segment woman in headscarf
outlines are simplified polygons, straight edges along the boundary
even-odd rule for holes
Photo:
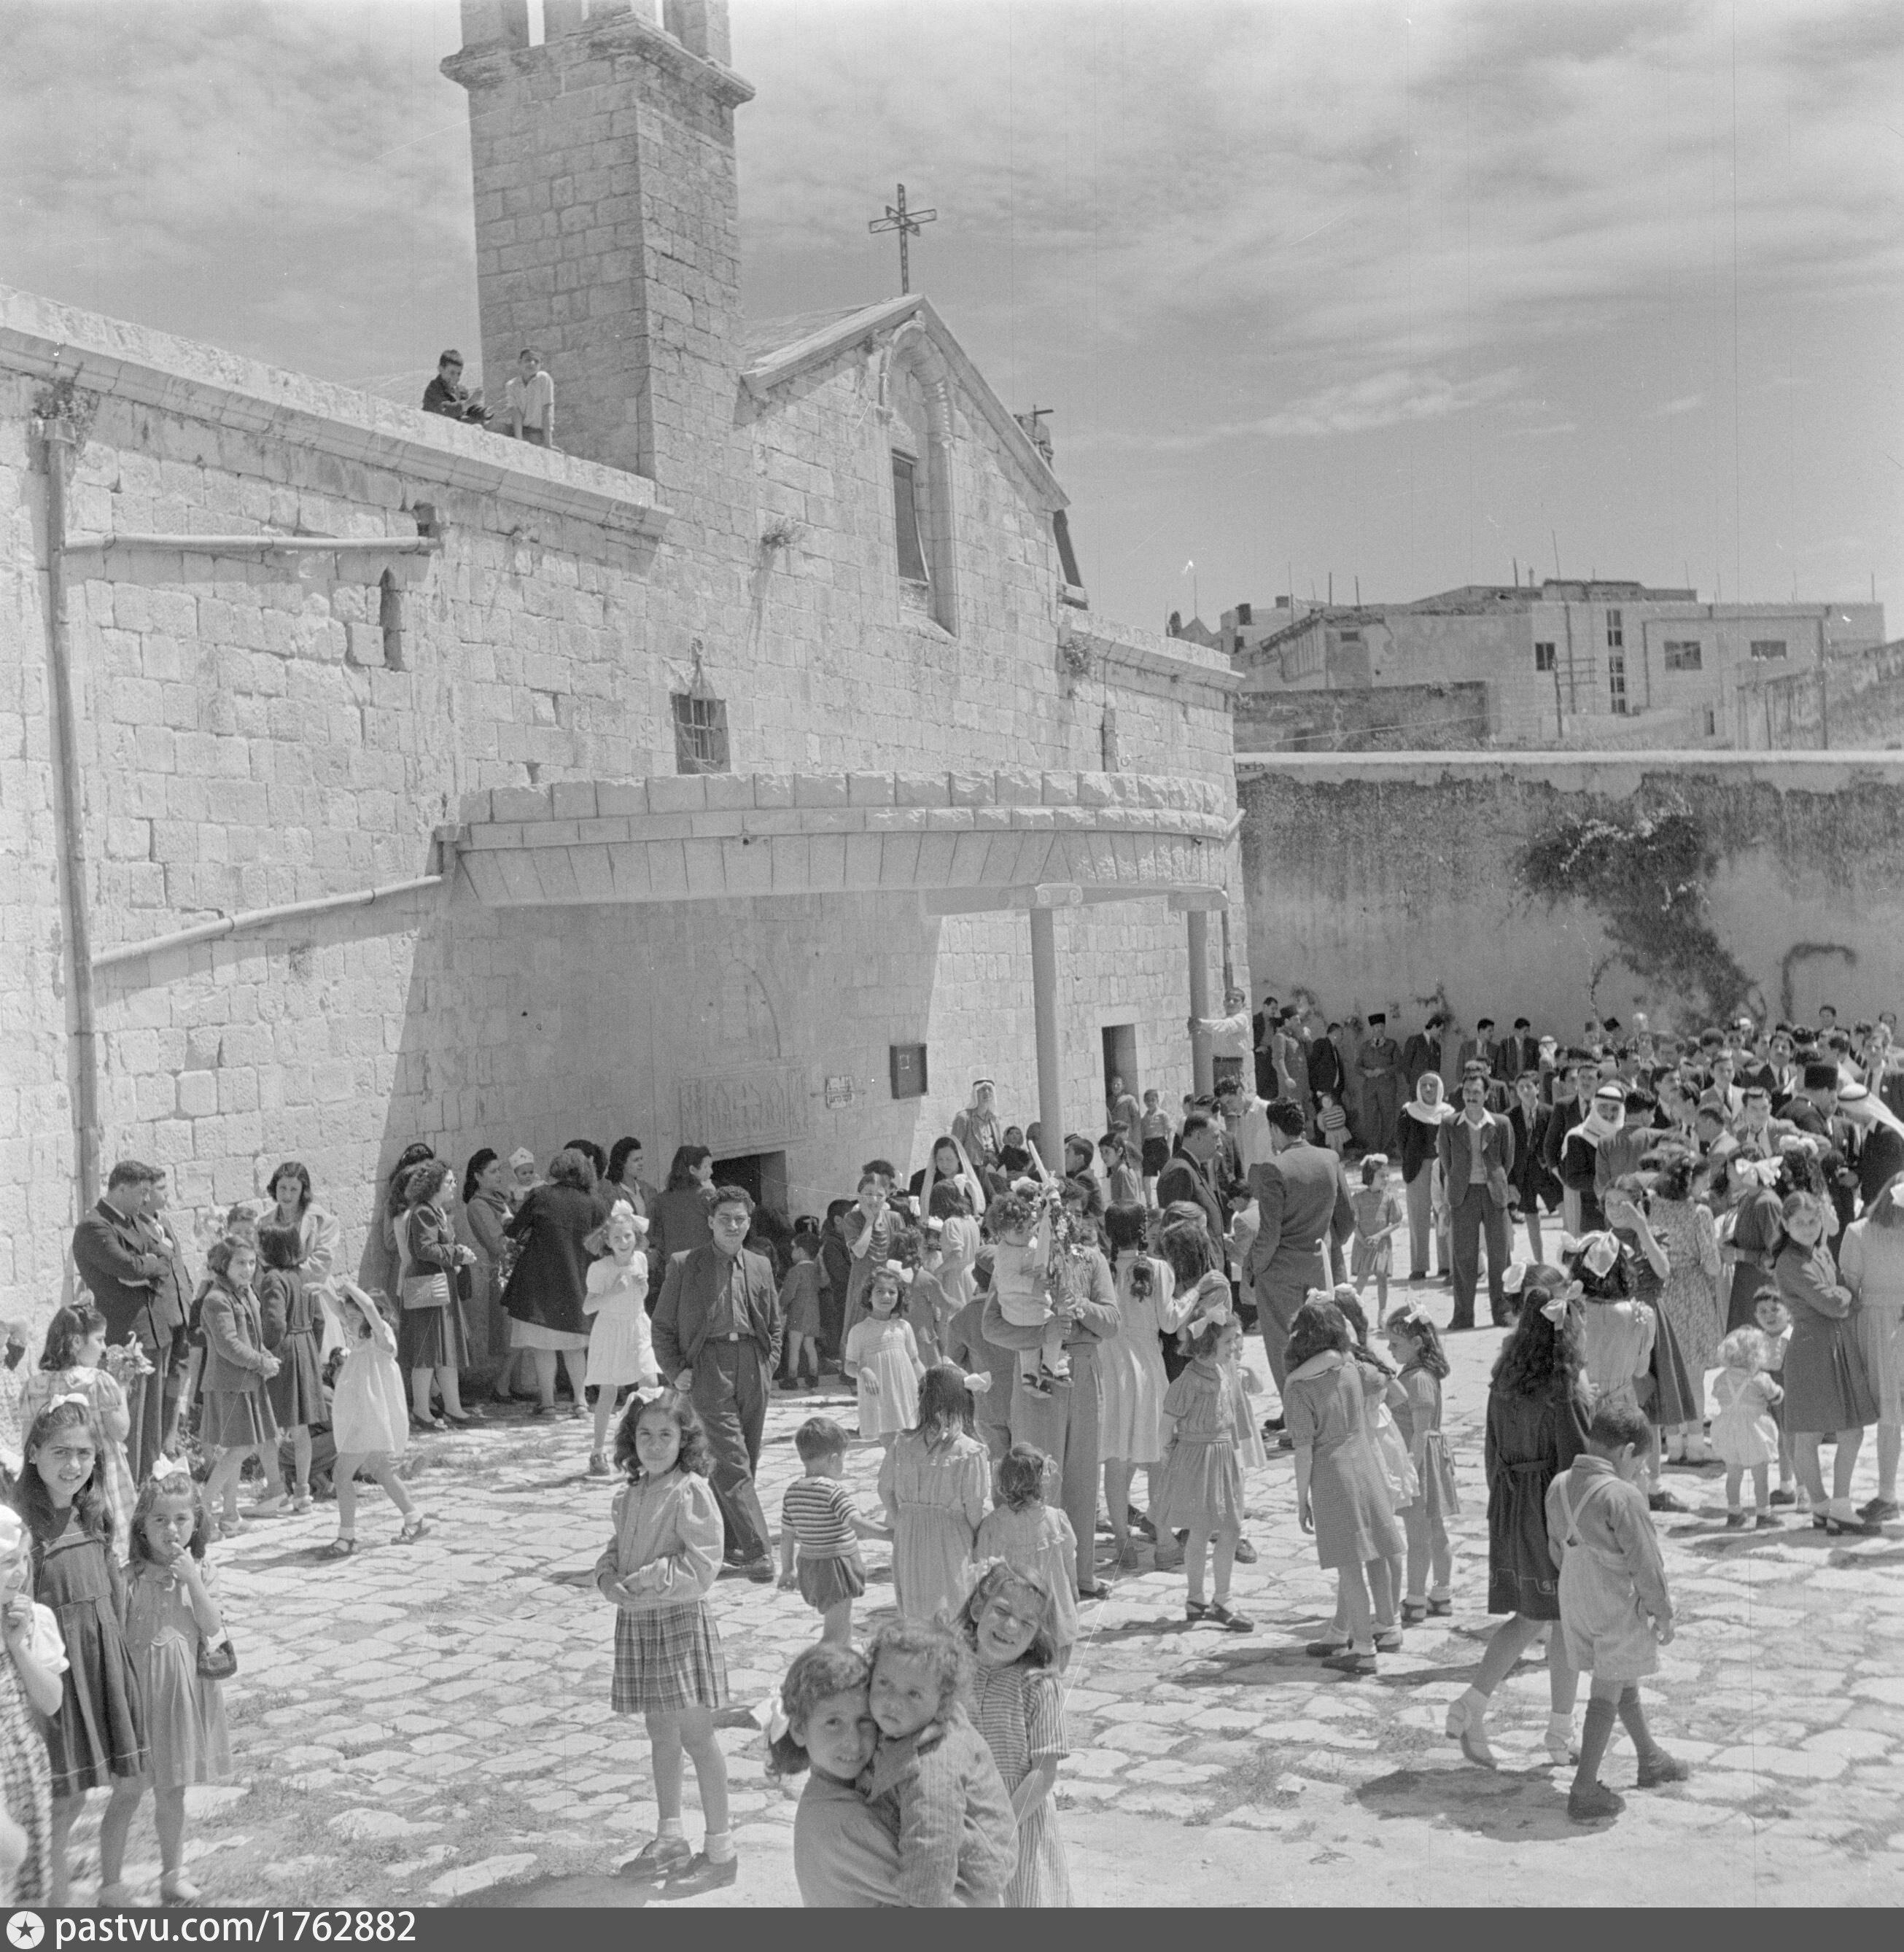
[[[1445,1102],[1442,1078],[1436,1071],[1424,1071],[1416,1081],[1414,1094],[1403,1106],[1400,1124],[1399,1162],[1403,1175],[1409,1227],[1411,1282],[1428,1278],[1431,1222],[1444,1204],[1440,1198],[1438,1141],[1440,1127],[1455,1116],[1454,1108]],[[1451,1279],[1451,1262],[1445,1226],[1435,1225],[1436,1272]]]
[[[932,1195],[937,1185],[954,1184],[963,1190],[971,1213],[982,1215],[988,1203],[985,1186],[966,1148],[955,1134],[947,1134],[934,1140],[927,1165],[912,1175],[907,1188],[915,1203],[915,1210],[922,1222],[932,1214]]]
[[[970,1103],[953,1119],[950,1134],[963,1150],[968,1163],[982,1175],[987,1192],[998,1193],[1007,1190],[999,1158],[1004,1140],[1004,1128],[996,1109],[994,1081],[983,1077],[973,1080]]]
[[[1634,1171],[1647,1143],[1647,1133],[1627,1130],[1627,1092],[1616,1077],[1596,1083],[1585,1117],[1567,1132],[1560,1150],[1560,1175],[1564,1186],[1577,1194],[1580,1204],[1579,1236],[1605,1230],[1608,1225],[1603,1205],[1605,1193],[1620,1178]]]

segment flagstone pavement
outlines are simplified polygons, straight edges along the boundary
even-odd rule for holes
[[[1654,1730],[1695,1772],[1682,1788],[1633,1793],[1632,1749],[1617,1731],[1604,1777],[1629,1797],[1617,1823],[1581,1829],[1564,1817],[1565,1778],[1542,1754],[1545,1671],[1526,1664],[1496,1698],[1496,1773],[1464,1766],[1440,1724],[1488,1633],[1480,1419],[1498,1331],[1451,1337],[1448,1413],[1465,1511],[1457,1527],[1455,1616],[1414,1629],[1373,1681],[1326,1678],[1302,1652],[1333,1599],[1296,1521],[1288,1456],[1251,1474],[1248,1505],[1257,1563],[1238,1569],[1236,1598],[1257,1622],[1247,1637],[1184,1623],[1182,1577],[1141,1567],[1084,1613],[1085,1636],[1067,1676],[1069,1742],[1058,1795],[1079,1902],[1092,1904],[1361,1903],[1897,1904],[1904,1895],[1904,1532],[1830,1542],[1801,1516],[1776,1534],[1727,1533],[1718,1470],[1668,1473],[1696,1512],[1659,1521],[1682,1625],[1649,1691]],[[746,1715],[816,1629],[796,1595],[725,1577],[714,1595],[735,1702],[725,1728],[742,1875],[728,1890],[633,1885],[614,1871],[653,1826],[644,1733],[608,1710],[613,1617],[588,1577],[606,1538],[612,1484],[584,1476],[588,1425],[493,1415],[481,1432],[417,1441],[412,1483],[433,1528],[417,1545],[396,1547],[390,1506],[366,1487],[355,1559],[333,1566],[314,1556],[334,1528],[334,1507],[252,1525],[218,1553],[243,1668],[227,1690],[239,1772],[230,1785],[192,1791],[188,1860],[209,1904],[774,1905],[797,1902],[790,1862],[794,1794],[765,1777]],[[761,1493],[771,1519],[796,1464],[792,1433],[816,1409],[851,1422],[850,1402],[838,1390],[777,1397],[769,1418]],[[151,1901],[158,1869],[149,1816],[142,1812],[128,1875]],[[886,1549],[872,1545],[864,1621],[891,1601]],[[850,1459],[863,1509],[875,1511],[876,1448]],[[90,1887],[94,1812],[75,1839],[82,1897]],[[688,1835],[700,1835],[690,1772]]]

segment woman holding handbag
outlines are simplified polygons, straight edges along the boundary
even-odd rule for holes
[[[455,1180],[449,1164],[434,1159],[415,1167],[404,1185],[405,1209],[396,1230],[402,1315],[399,1340],[400,1362],[412,1381],[412,1426],[421,1430],[442,1430],[446,1422],[462,1426],[478,1419],[460,1401],[460,1372],[468,1360],[468,1344],[456,1284],[459,1271],[474,1263],[474,1250],[456,1241],[448,1210]],[[434,1416],[431,1406],[432,1381],[443,1397],[443,1419]]]

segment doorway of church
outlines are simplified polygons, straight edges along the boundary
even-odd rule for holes
[[[770,1242],[777,1262],[785,1262],[791,1231],[788,1210],[787,1154],[780,1151],[716,1157],[714,1184],[737,1185],[746,1189],[755,1202],[756,1214],[752,1241],[756,1246]]]
[[[1142,1100],[1137,1069],[1137,1049],[1135,1024],[1105,1025],[1101,1031],[1104,1070],[1104,1106],[1107,1120],[1113,1100],[1121,1091]],[[1105,1129],[1101,1122],[1096,1131]]]

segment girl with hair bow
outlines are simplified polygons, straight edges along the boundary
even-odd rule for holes
[[[911,1271],[897,1259],[888,1259],[875,1268],[867,1287],[869,1314],[847,1334],[844,1356],[844,1373],[857,1384],[860,1436],[878,1439],[888,1450],[900,1434],[913,1428],[919,1413],[918,1387],[926,1372],[913,1327],[903,1317],[900,1304],[912,1280]]]

